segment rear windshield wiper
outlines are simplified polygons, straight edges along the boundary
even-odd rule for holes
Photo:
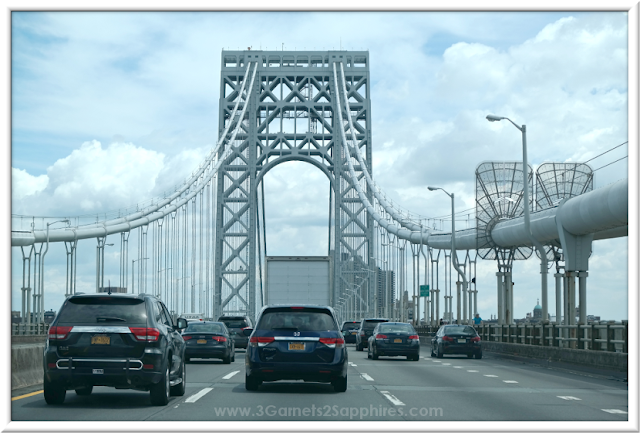
[[[106,321],[119,321],[126,322],[126,320],[122,318],[116,317],[109,317],[101,316],[103,317],[98,317],[95,319],[99,322]]]

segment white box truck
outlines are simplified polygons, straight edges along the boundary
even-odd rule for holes
[[[331,261],[329,256],[266,256],[266,262],[265,275],[266,287],[263,305],[291,304],[330,305],[332,282]]]

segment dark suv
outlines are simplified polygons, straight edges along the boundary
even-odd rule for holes
[[[373,333],[374,328],[381,322],[388,322],[389,320],[385,318],[366,318],[361,321],[360,326],[357,332],[356,337],[356,351],[363,351],[364,348],[368,347],[368,339]]]
[[[49,330],[44,352],[44,398],[48,404],[63,404],[67,390],[74,389],[78,395],[90,395],[94,386],[107,386],[119,389],[132,389],[150,391],[151,403],[155,405],[167,405],[170,395],[182,396],[185,392],[186,374],[184,361],[185,343],[178,331],[187,326],[186,319],[179,318],[175,326],[166,307],[158,298],[151,295],[111,294],[77,294],[66,299]]]
[[[247,348],[248,342],[248,337],[243,334],[242,330],[245,328],[252,328],[253,326],[251,319],[247,316],[221,316],[218,320],[219,322],[223,322],[229,330],[234,340],[236,348]]]
[[[309,305],[281,306],[264,306],[259,316],[255,330],[244,329],[245,335],[251,334],[249,346],[246,351],[245,368],[246,373],[245,386],[247,390],[256,390],[264,381],[297,380],[331,383],[336,392],[345,392],[347,388],[347,371],[348,365],[347,350],[333,311],[330,307]]]

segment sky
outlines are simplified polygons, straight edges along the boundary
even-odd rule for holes
[[[528,163],[534,168],[545,162],[588,162],[595,171],[595,188],[600,188],[637,172],[637,158],[628,157],[628,28],[626,12],[15,12],[11,15],[11,209],[13,229],[25,229],[25,216],[76,216],[118,211],[162,195],[187,178],[217,141],[221,53],[223,49],[302,50],[369,50],[373,172],[377,184],[402,208],[426,217],[450,216],[450,199],[443,194],[428,192],[427,185],[436,185],[455,193],[457,210],[472,209],[475,202],[475,168],[484,161],[522,161],[521,134],[508,122],[487,123],[486,114],[502,115],[527,126]],[[308,164],[292,162],[277,166],[265,176],[267,240],[268,255],[327,255],[329,182],[319,170]],[[628,259],[638,254],[629,250],[628,237],[594,242],[588,278],[588,313],[611,321],[629,318]],[[532,311],[540,295],[539,261],[531,259],[514,263],[514,317],[519,318]],[[64,298],[66,263],[65,244],[52,244],[45,260],[45,309],[58,310]],[[479,260],[477,269],[478,311],[484,319],[496,314],[496,262]],[[78,245],[78,292],[95,290],[95,240],[86,240]],[[11,248],[11,309],[20,311],[22,278],[21,248]],[[118,282],[118,247],[105,253],[105,281]],[[555,312],[553,270],[549,275],[549,313]],[[457,229],[473,226],[473,221],[464,214],[456,219]],[[439,228],[447,230],[451,220],[444,217]]]

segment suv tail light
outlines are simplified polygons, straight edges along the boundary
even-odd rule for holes
[[[482,339],[478,336],[474,337],[470,340],[473,342],[478,342]]]
[[[131,332],[138,341],[145,341],[154,342],[158,340],[160,334],[159,329],[153,328],[129,327]]]
[[[386,335],[382,334],[377,334],[376,336],[376,340],[378,340],[387,339],[388,337]]]
[[[337,348],[344,347],[344,339],[340,338],[319,338],[319,342],[323,344],[324,344],[330,348]]]
[[[419,340],[419,336],[417,335],[411,335],[407,338],[410,340]]]
[[[361,336],[365,336],[365,332],[363,331],[361,332],[360,333]]]
[[[66,338],[70,332],[73,327],[74,326],[53,326],[49,328],[48,335],[48,339],[51,340],[61,340]]]
[[[251,337],[249,342],[251,346],[256,347],[256,346],[261,347],[265,346],[275,341],[275,337],[272,336],[268,337],[259,337],[253,336],[255,337]]]
[[[222,336],[213,336],[212,339],[218,342],[225,342],[227,341],[226,337]]]
[[[192,336],[182,336],[183,340],[189,340],[193,338]]]
[[[445,341],[453,341],[453,338],[450,337],[445,335],[445,336],[442,337],[442,340]]]

